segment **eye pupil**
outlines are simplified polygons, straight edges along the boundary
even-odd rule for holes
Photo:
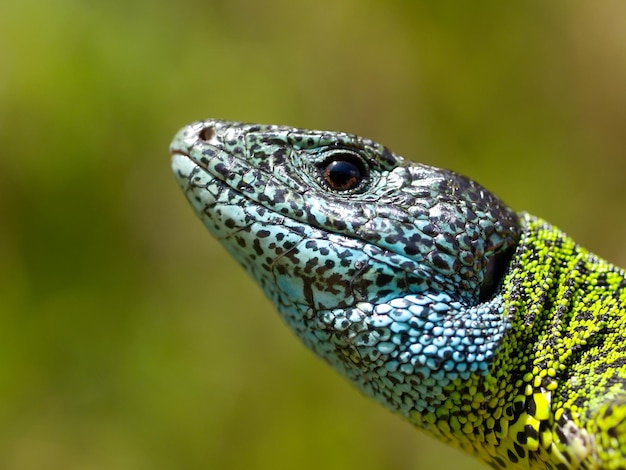
[[[338,191],[344,191],[356,188],[361,183],[365,176],[365,172],[360,162],[353,161],[352,158],[343,158],[333,160],[321,167],[321,174],[326,184],[332,189]]]

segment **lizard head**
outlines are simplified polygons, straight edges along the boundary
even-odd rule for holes
[[[171,144],[172,166],[180,186],[208,229],[258,282],[291,327],[309,347],[375,397],[401,412],[422,411],[444,398],[443,387],[452,380],[486,372],[491,358],[507,327],[498,287],[521,232],[516,214],[491,193],[462,175],[405,160],[376,142],[346,133],[304,130],[288,127],[209,120],[183,127]],[[407,398],[395,384],[412,382],[415,393]],[[387,372],[381,380],[381,367]]]

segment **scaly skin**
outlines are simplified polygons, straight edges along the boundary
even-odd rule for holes
[[[195,123],[182,129],[171,144],[172,166],[179,183],[193,207],[213,235],[256,280],[295,333],[311,349],[377,401],[443,441],[465,450],[495,468],[626,468],[626,360],[625,273],[581,248],[560,230],[533,216],[515,213],[481,186],[455,173],[407,161],[377,143],[349,134],[211,120]]]

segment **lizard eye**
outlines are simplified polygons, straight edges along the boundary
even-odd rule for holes
[[[325,184],[331,189],[337,191],[346,191],[356,189],[367,178],[368,174],[367,167],[360,157],[355,154],[346,151],[334,152],[318,166],[322,178]]]

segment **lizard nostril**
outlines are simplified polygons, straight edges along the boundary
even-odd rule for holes
[[[213,126],[209,125],[201,129],[198,135],[200,139],[206,142],[210,142],[214,138],[216,134],[215,130]]]

